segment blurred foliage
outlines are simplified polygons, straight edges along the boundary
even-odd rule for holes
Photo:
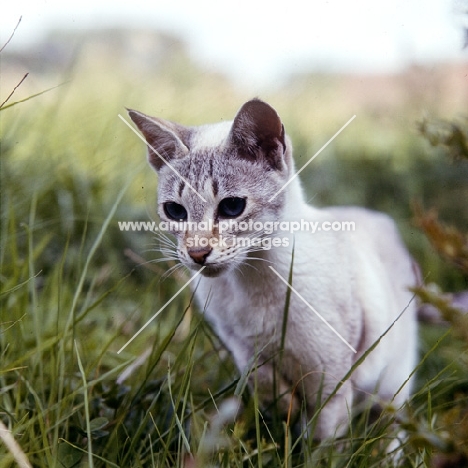
[[[452,226],[445,226],[438,221],[437,212],[434,210],[424,213],[420,205],[415,205],[416,225],[422,229],[437,252],[445,259],[449,261],[464,272],[468,276],[468,233],[464,234]]]
[[[464,233],[453,226],[449,226],[439,221],[437,211],[433,209],[425,212],[420,204],[416,204],[414,208],[416,225],[423,231],[438,254],[455,268],[460,270],[466,280],[468,276],[468,230]],[[467,410],[468,394],[465,390],[456,394],[452,405],[442,414],[440,423],[444,429],[443,438],[446,443],[444,451],[434,448],[437,453],[434,457],[433,466],[437,468],[464,466],[468,466],[468,414]],[[466,298],[462,304],[454,302],[453,295],[443,293],[435,285],[416,287],[415,292],[422,303],[435,307],[444,319],[452,328],[452,336],[459,340],[462,347],[462,353],[459,360],[463,373],[468,374],[468,302]],[[419,127],[422,134],[434,146],[442,146],[449,157],[460,165],[468,165],[463,159],[468,159],[468,124],[463,125],[453,122],[431,122],[423,121]],[[466,206],[468,198],[464,198],[463,202]],[[468,178],[464,181],[468,186]],[[463,167],[457,167],[462,171]]]
[[[443,146],[446,150],[451,158],[455,161],[462,159],[468,159],[468,124],[444,121],[433,121],[423,120],[418,125],[420,133],[434,146]]]

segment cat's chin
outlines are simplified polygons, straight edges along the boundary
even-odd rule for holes
[[[217,277],[225,273],[229,270],[229,266],[211,265],[206,265],[202,270],[202,267],[198,265],[190,265],[190,269],[193,271],[199,272],[200,270],[201,275],[205,277],[211,277],[209,278]]]

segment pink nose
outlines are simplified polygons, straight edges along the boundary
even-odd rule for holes
[[[208,247],[207,248],[189,249],[188,252],[189,255],[195,263],[202,265],[205,263],[206,259],[213,249]]]

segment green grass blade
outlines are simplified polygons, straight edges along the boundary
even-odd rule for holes
[[[85,414],[86,430],[87,434],[88,444],[88,449],[87,453],[88,457],[88,463],[90,468],[94,468],[93,452],[92,445],[92,433],[91,429],[89,408],[88,393],[88,385],[85,371],[82,364],[78,348],[77,342],[75,340],[75,350],[77,358],[78,365],[82,379],[83,385],[83,391]]]

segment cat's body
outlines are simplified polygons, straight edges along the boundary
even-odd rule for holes
[[[149,145],[149,160],[159,173],[159,201],[161,218],[165,220],[179,218],[198,223],[212,219],[215,223],[213,229],[176,232],[180,260],[194,271],[204,268],[196,293],[199,306],[233,356],[240,372],[252,367],[251,381],[266,406],[280,395],[278,403],[285,415],[290,407],[296,412],[304,401],[309,419],[315,414],[317,394],[324,401],[363,353],[387,330],[400,314],[404,312],[394,326],[321,411],[314,437],[328,437],[345,431],[355,395],[377,395],[382,400],[400,406],[409,395],[409,383],[400,389],[413,370],[416,356],[416,309],[409,288],[417,283],[411,258],[402,244],[393,222],[387,216],[358,208],[317,209],[305,204],[298,178],[281,190],[294,174],[291,144],[275,111],[260,100],[252,100],[243,106],[233,122],[189,128],[130,111],[131,117],[145,136]],[[235,231],[220,233],[216,223],[227,219],[238,221],[312,221],[317,223],[343,221],[354,223],[355,231],[319,230],[275,233],[283,239],[281,246],[266,250],[250,249],[234,243],[227,247],[192,247],[188,241],[196,236],[217,240],[222,236],[253,237],[272,237],[262,233]],[[287,284],[292,261],[292,291],[284,328]],[[157,150],[166,161],[162,161],[153,149]]]

